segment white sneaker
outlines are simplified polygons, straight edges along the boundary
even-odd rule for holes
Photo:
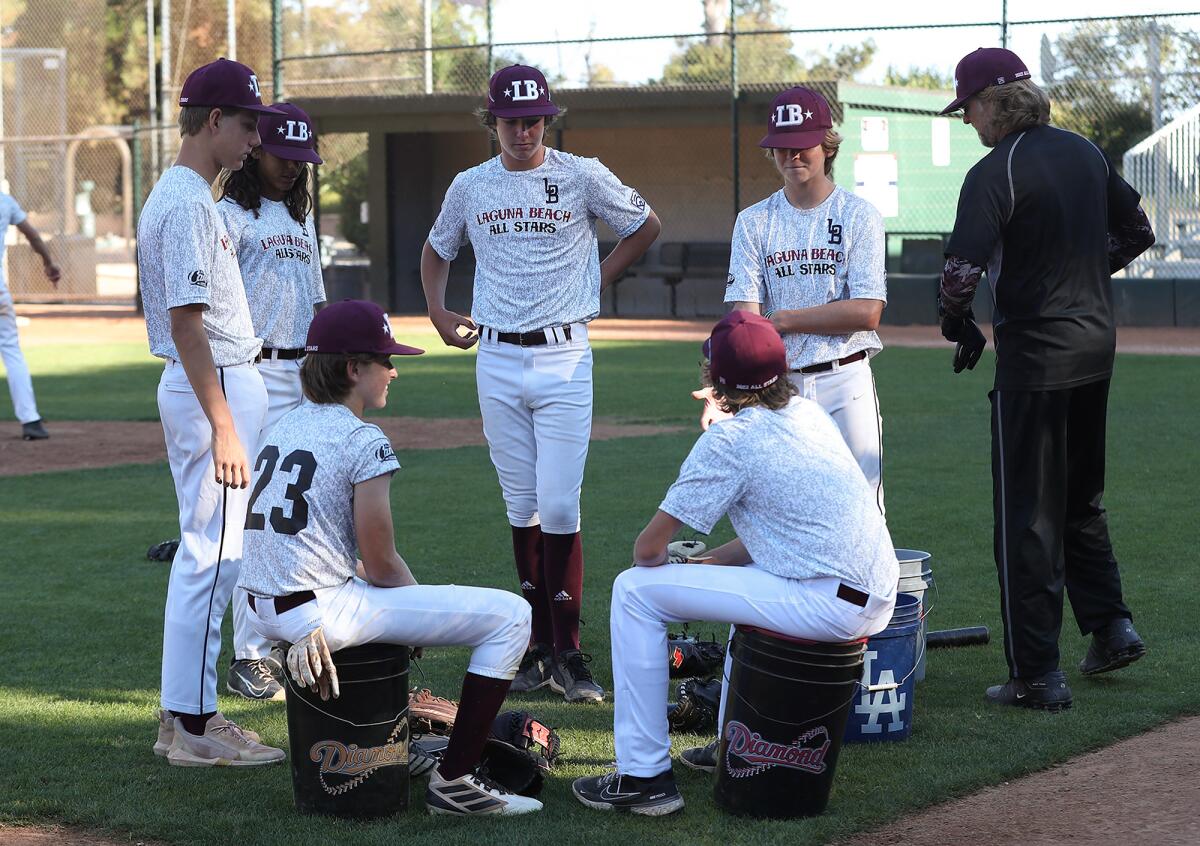
[[[175,719],[168,709],[158,709],[156,716],[159,720],[158,729],[158,736],[153,748],[154,754],[161,757],[167,756],[173,741],[175,733],[174,723]],[[261,738],[257,733],[251,730],[239,727],[244,735],[255,743],[261,743]]]
[[[438,768],[431,773],[426,793],[426,803],[430,814],[459,815],[513,815],[543,810],[543,804],[538,800],[508,792],[477,772],[469,773],[453,780],[444,780]]]
[[[174,736],[167,754],[168,763],[175,766],[255,766],[279,762],[285,758],[284,750],[264,745],[251,737],[249,733],[217,713],[206,723],[204,735],[193,735],[185,730],[177,717],[174,722]]]

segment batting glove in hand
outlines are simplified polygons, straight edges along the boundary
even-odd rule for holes
[[[957,342],[953,362],[953,371],[958,373],[965,369],[972,370],[977,364],[986,345],[986,338],[972,318],[944,316],[941,322],[941,332],[947,340]]]
[[[670,542],[667,547],[668,556],[667,563],[686,563],[703,555],[707,548],[704,542],[696,540]]]
[[[336,699],[341,695],[336,669],[332,661],[329,648],[324,637],[322,627],[318,626],[306,636],[292,645],[287,654],[288,670],[294,679],[314,692],[319,692],[322,700],[328,700],[331,694]]]

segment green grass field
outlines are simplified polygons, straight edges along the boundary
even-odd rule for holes
[[[568,761],[549,783],[541,816],[503,821],[466,821],[427,817],[415,790],[411,812],[385,823],[355,824],[299,816],[292,810],[289,769],[195,770],[172,768],[152,755],[166,569],[143,559],[148,545],[176,533],[174,493],[166,464],[0,479],[0,750],[0,823],[72,825],[175,844],[475,843],[479,841],[633,843],[646,836],[687,843],[819,843],[881,824],[912,810],[1040,769],[1200,708],[1200,685],[1192,665],[1200,643],[1186,597],[1193,593],[1196,443],[1192,425],[1200,404],[1200,358],[1123,357],[1118,364],[1110,410],[1107,507],[1129,601],[1151,652],[1142,662],[1112,676],[1086,681],[1073,668],[1087,645],[1067,617],[1062,658],[1077,702],[1061,716],[999,709],[983,704],[982,689],[1005,676],[991,541],[988,405],[991,354],[974,373],[952,375],[949,351],[889,349],[875,363],[884,418],[888,517],[895,545],[931,550],[939,591],[930,621],[933,629],[986,624],[994,635],[991,645],[930,653],[927,680],[917,687],[914,733],[907,743],[843,749],[830,810],[822,818],[793,822],[745,822],[715,811],[709,778],[679,767],[677,776],[688,806],[680,816],[655,820],[601,814],[580,807],[568,791],[571,778],[596,772],[612,758],[611,705],[569,707],[549,694],[513,698],[561,729]],[[420,580],[515,587],[503,503],[485,448],[402,453],[403,470],[392,484],[398,545]],[[600,681],[609,684],[608,587],[695,438],[684,433],[594,443],[584,488],[584,534],[588,563],[584,637]],[[140,345],[32,349],[29,356],[43,412],[49,421],[64,419],[154,419],[157,367]],[[600,342],[596,346],[596,415],[632,421],[692,421],[697,344]],[[389,414],[433,416],[476,416],[471,355],[442,351],[402,363]],[[223,698],[225,712],[279,745],[286,745],[284,706]],[[455,697],[466,660],[463,650],[436,650],[421,662],[428,686]],[[8,415],[6,390],[0,386],[0,415]],[[703,738],[677,737],[678,749]]]

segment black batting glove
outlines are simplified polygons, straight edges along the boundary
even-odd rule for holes
[[[957,338],[953,339],[957,341],[953,362],[953,369],[956,374],[965,369],[972,370],[977,364],[986,345],[986,338],[973,320],[964,319],[957,331]],[[942,332],[945,336],[945,327]]]

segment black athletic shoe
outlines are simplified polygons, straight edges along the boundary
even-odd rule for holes
[[[533,644],[526,652],[510,687],[510,692],[522,693],[535,691],[551,683],[552,666],[553,662],[552,651],[546,644]]]
[[[563,695],[566,702],[570,703],[581,702],[602,702],[604,697],[603,688],[596,684],[587,665],[593,657],[578,650],[568,650],[561,653],[554,662],[550,682],[551,689]]]
[[[410,738],[409,749],[409,771],[410,777],[428,776],[440,762],[448,745],[448,737],[436,735],[414,735]]]
[[[1065,674],[1060,670],[1055,670],[1042,676],[1029,679],[1019,678],[1011,679],[1004,684],[988,687],[986,691],[986,699],[995,704],[1009,705],[1055,712],[1068,709],[1072,706],[1072,694],[1067,684]]]
[[[1085,657],[1079,664],[1079,670],[1084,675],[1093,675],[1119,669],[1137,660],[1146,653],[1146,645],[1133,628],[1131,621],[1125,618],[1121,618],[1112,622],[1093,633],[1093,637]]]
[[[673,813],[683,808],[684,801],[675,784],[672,770],[668,769],[656,776],[643,778],[612,772],[599,776],[576,779],[572,786],[573,793],[581,803],[591,808],[608,811],[615,810],[650,816],[661,816]]]
[[[44,425],[43,420],[39,419],[31,422],[22,424],[22,436],[24,440],[28,441],[48,439],[50,436]]]
[[[262,701],[283,701],[285,697],[284,690],[272,672],[272,658],[247,660],[235,660],[231,662],[227,675],[227,691],[248,699]]]
[[[704,747],[694,747],[684,750],[679,757],[680,763],[692,769],[709,773],[715,772],[717,764],[719,745],[719,737]]]

